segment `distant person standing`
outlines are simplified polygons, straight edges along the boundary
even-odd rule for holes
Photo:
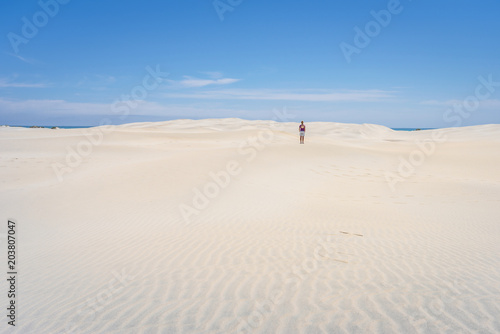
[[[301,121],[301,124],[299,126],[300,142],[300,144],[304,144],[305,128],[306,130],[306,128],[303,121]]]

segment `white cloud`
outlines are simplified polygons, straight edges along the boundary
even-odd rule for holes
[[[14,57],[24,62],[32,65],[36,63],[37,63],[37,61],[33,59],[23,57],[19,55],[8,52],[3,52],[6,54]]]
[[[49,85],[41,83],[30,83],[14,82],[8,79],[4,78],[0,78],[0,88],[44,88],[49,86]]]
[[[94,103],[75,103],[62,100],[13,100],[0,98],[0,109],[6,112],[28,113],[39,114],[100,114],[102,113],[109,114],[111,105]]]
[[[220,72],[210,71],[206,71],[208,72],[200,72],[207,75],[213,79],[218,79],[223,77],[223,74]]]
[[[472,101],[464,100],[453,99],[451,100],[442,101],[436,100],[427,100],[420,102],[420,104],[425,105],[437,106],[445,108],[452,107],[456,105],[460,105],[458,106],[464,105],[465,102],[467,105]],[[494,99],[489,99],[487,100],[480,101],[478,108],[492,109],[500,109],[500,100]]]
[[[372,90],[345,90],[341,91],[321,90],[280,90],[258,89],[227,89],[225,90],[217,90],[189,93],[183,93],[175,92],[162,94],[163,97],[168,98],[205,99],[232,100],[272,100],[295,101],[324,102],[346,101],[359,102],[380,101],[394,98],[394,91]]]
[[[156,102],[148,101],[135,101],[136,105],[132,108],[124,109],[125,103],[113,104],[115,103],[101,103],[71,102],[63,100],[44,100],[40,99],[32,100],[21,100],[0,98],[0,115],[14,114],[33,115],[56,116],[62,115],[67,116],[91,115],[114,116],[126,119],[126,115],[168,116],[173,115],[177,116],[184,115],[208,115],[207,111],[218,113],[222,112],[229,117],[232,112],[238,115],[244,114],[240,110],[236,110],[229,108],[223,108],[215,106],[194,104],[172,104],[164,105]]]
[[[483,108],[494,109],[498,109],[500,112],[500,100],[496,99],[488,99],[490,100],[485,100],[481,102],[481,106],[485,107]]]
[[[179,81],[169,80],[173,87],[177,87],[194,88],[207,86],[212,85],[225,85],[234,83],[239,81],[242,79],[226,78],[220,78],[204,79],[187,76],[184,76],[184,79]],[[210,76],[214,77],[216,76],[220,76],[220,73],[212,72],[211,71]]]
[[[448,100],[444,101],[434,100],[426,100],[419,103],[424,105],[443,106],[451,106],[458,103],[461,103],[461,101],[457,100]]]

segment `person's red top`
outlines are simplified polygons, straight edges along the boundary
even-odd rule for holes
[[[299,127],[300,132],[301,131],[305,131],[305,125],[301,124]]]

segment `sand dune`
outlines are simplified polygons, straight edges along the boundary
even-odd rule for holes
[[[234,119],[205,119],[132,124],[88,129],[44,129],[0,128],[0,211],[2,215],[2,258],[6,264],[5,238],[7,219],[15,219],[18,226],[19,272],[17,333],[496,333],[500,332],[500,159],[500,124],[410,132],[395,131],[379,125],[308,122],[305,145],[299,145],[298,124]],[[12,332],[4,319],[0,332]],[[8,285],[3,279],[0,290],[4,296]]]

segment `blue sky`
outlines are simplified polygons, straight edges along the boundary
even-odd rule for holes
[[[21,125],[97,125],[104,119],[111,119],[114,124],[142,121],[156,121],[183,118],[206,118],[237,117],[247,119],[274,119],[273,110],[286,110],[292,117],[289,121],[326,121],[381,124],[392,127],[442,127],[500,123],[500,2],[496,0],[467,1],[393,0],[336,1],[182,0],[159,1],[3,0],[0,15],[0,124]]]

